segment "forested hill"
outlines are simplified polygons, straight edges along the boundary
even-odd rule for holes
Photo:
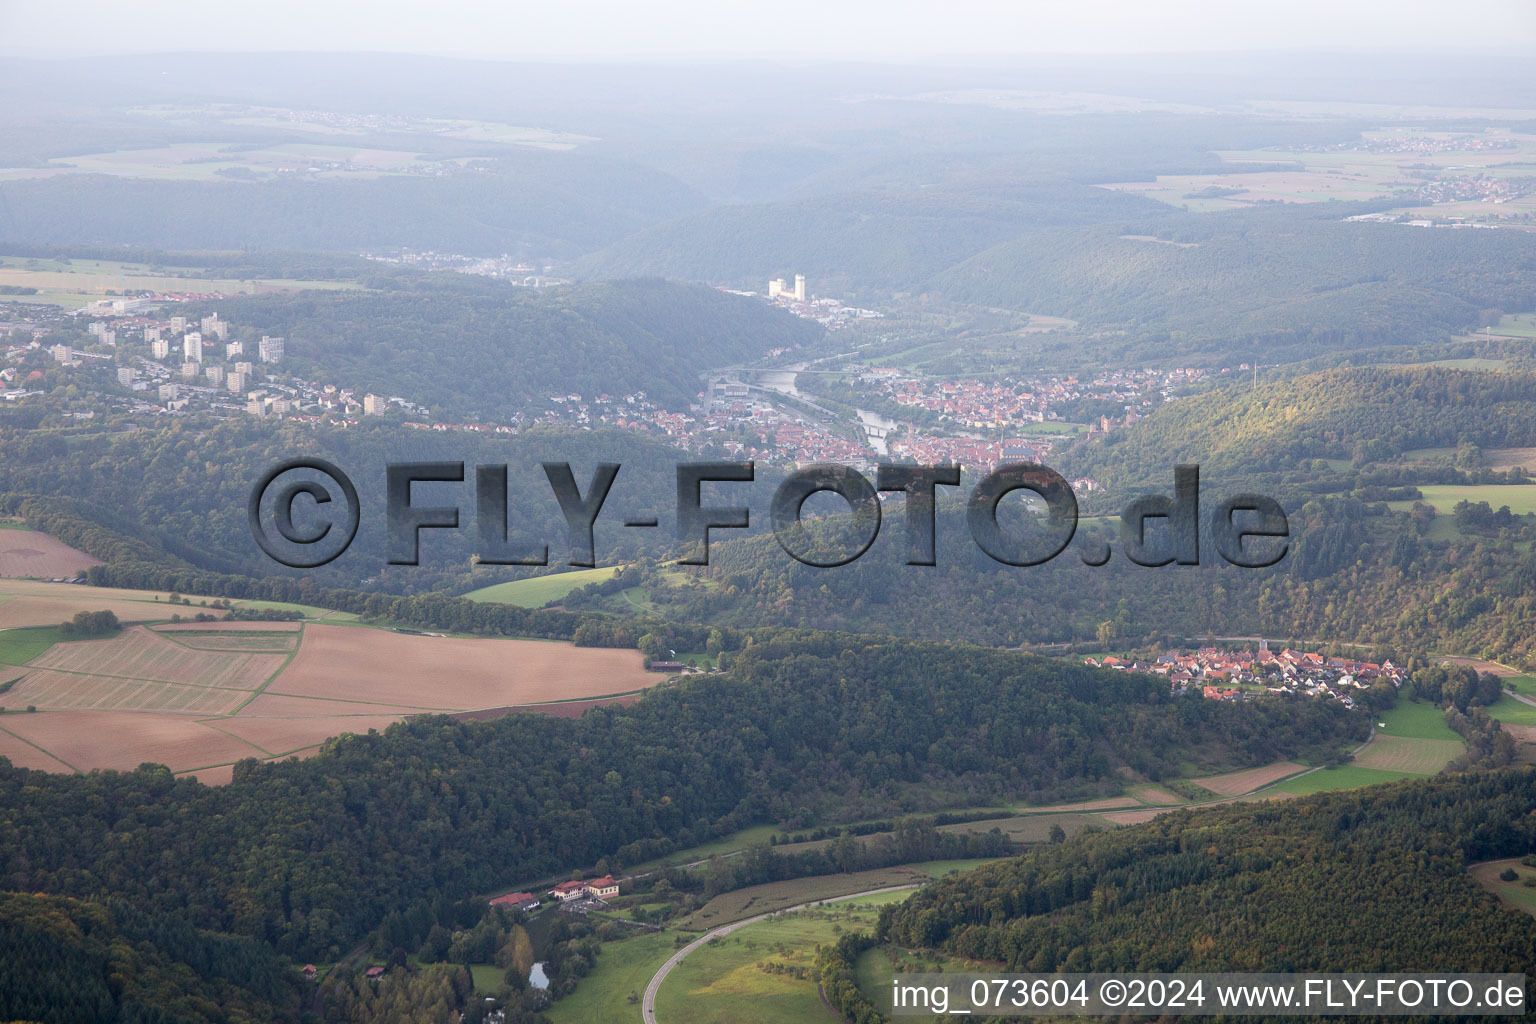
[[[1066,461],[1072,472],[1091,476],[1113,489],[1150,483],[1164,486],[1176,462],[1196,462],[1208,470],[1249,479],[1294,474],[1316,459],[1346,459],[1362,464],[1392,459],[1412,450],[1473,444],[1481,448],[1536,446],[1536,373],[1496,373],[1420,367],[1367,367],[1327,371],[1261,383],[1257,389],[1239,379],[1218,390],[1165,404],[1146,419],[1075,450]]]
[[[611,865],[631,864],[757,823],[840,813],[843,820],[1005,799],[1030,802],[1118,790],[1128,769],[1156,776],[1200,760],[1210,766],[1259,764],[1290,755],[1325,757],[1359,740],[1367,720],[1333,702],[1262,699],[1244,705],[1170,697],[1162,680],[989,650],[810,633],[728,637],[730,671],[656,688],[632,706],[596,708],[578,719],[523,714],[475,724],[425,716],[377,733],[333,739],[312,759],[237,764],[231,785],[210,788],[159,769],[75,776],[14,769],[0,759],[0,888],[97,899],[121,897],[146,913],[175,913],[198,926],[263,939],[287,955],[333,961],[390,912],[440,893],[456,899],[609,859]]]
[[[1536,238],[1524,232],[1426,229],[1390,224],[1344,222],[1340,210],[1326,208],[1314,211],[1242,211],[1213,215],[1176,215],[1153,221],[1030,234],[988,250],[934,278],[929,289],[950,299],[1070,318],[1092,331],[1116,333],[1128,358],[1171,360],[1199,364],[1239,362],[1284,363],[1328,351],[1435,340],[1479,326],[1484,309],[1525,310],[1536,305]]]
[[[1445,969],[1447,952],[1454,951],[1458,971],[1526,972],[1536,956],[1536,919],[1504,906],[1470,877],[1465,867],[1472,862],[1536,853],[1536,770],[1528,767],[1330,793],[1295,800],[1175,812],[1138,828],[1082,837],[932,885],[881,918],[883,937],[902,946],[934,947],[995,962],[1015,971],[1429,971]]]
[[[365,249],[403,247],[486,254],[507,252],[566,257],[606,244],[637,230],[701,206],[703,198],[672,176],[636,164],[565,152],[517,151],[497,153],[497,160],[443,176],[381,176],[367,180],[161,181],[75,173],[0,184],[0,240],[33,243],[98,243],[178,249],[277,248],[353,252]]]
[[[1047,179],[985,186],[872,190],[784,202],[723,206],[695,212],[640,232],[576,262],[573,273],[588,278],[652,275],[760,288],[769,277],[795,272],[807,274],[813,293],[851,296],[889,297],[892,291],[918,291],[932,275],[1002,241],[1043,228],[1149,216],[1160,207],[1155,202],[1062,179]]]
[[[259,941],[201,931],[180,919],[146,914],[117,899],[101,904],[41,895],[0,893],[0,1014],[9,1021],[46,1021],[50,1024],[143,1024],[174,1021],[178,1024],[224,1024],[231,1021],[298,1022],[302,995],[292,966]]]
[[[507,414],[548,395],[645,392],[654,401],[674,408],[684,406],[700,392],[700,371],[762,356],[769,350],[806,344],[821,336],[822,327],[755,301],[701,286],[642,279],[537,291],[460,275],[435,275],[413,287],[377,293],[323,292],[248,297],[219,301],[219,314],[234,323],[288,338],[287,356],[296,372],[320,380],[344,380],[381,394],[400,395],[456,415],[474,414],[504,422]]]

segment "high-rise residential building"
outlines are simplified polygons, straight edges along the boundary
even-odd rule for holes
[[[262,336],[258,348],[258,355],[261,362],[266,363],[277,363],[284,357],[285,339],[281,337],[274,337]]]
[[[240,361],[235,363],[235,370],[240,373],[248,377],[254,372],[254,364],[248,361]]]
[[[157,326],[146,326],[143,331],[143,335],[145,343],[152,343],[161,339],[161,329]]]
[[[118,382],[121,386],[130,387],[134,382],[137,372],[134,368],[125,366],[117,369],[116,374]]]
[[[197,332],[189,332],[184,337],[183,342],[184,358],[187,363],[201,363],[203,359],[203,344],[202,335]]]
[[[369,393],[364,397],[363,410],[365,415],[382,415],[388,411],[389,401],[384,397]]]
[[[218,387],[223,385],[225,377],[225,370],[223,366],[217,365],[210,365],[206,367],[204,372],[207,379],[212,386]]]
[[[157,338],[151,342],[152,355],[155,359],[160,360],[166,359],[169,355],[170,351],[170,344],[168,340]]]
[[[170,329],[172,334],[181,334],[186,331],[187,323],[187,318],[180,316],[171,317],[170,324]]]
[[[248,401],[246,408],[247,413],[254,416],[261,417],[265,416],[266,410],[266,405],[262,399],[256,398]]]
[[[158,392],[159,398],[163,401],[171,401],[176,399],[179,394],[179,386],[175,383],[166,383],[159,386]]]
[[[239,393],[245,390],[247,379],[247,375],[237,369],[227,374],[226,379],[226,385],[229,391],[233,393]]]
[[[243,341],[236,341],[225,344],[225,356],[226,360],[234,360],[236,357],[244,354]]]
[[[803,274],[795,274],[794,296],[796,300],[802,302],[806,302],[806,282]]]
[[[183,379],[189,382],[196,379],[200,364],[196,362],[184,362],[181,368],[181,375]]]
[[[71,346],[63,344],[52,345],[51,352],[52,356],[55,362],[62,363],[68,363],[72,361],[73,357],[73,351]]]

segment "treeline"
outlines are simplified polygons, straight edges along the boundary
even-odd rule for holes
[[[1161,681],[993,651],[819,634],[786,634],[744,646],[729,672],[660,687],[629,707],[600,707],[575,720],[522,714],[480,723],[424,716],[377,733],[336,737],[305,761],[240,762],[229,785],[212,789],[156,769],[71,776],[8,768],[0,770],[0,798],[14,826],[0,833],[0,886],[19,890],[132,900],[147,912],[178,914],[198,926],[257,938],[294,957],[334,959],[390,912],[437,892],[458,899],[527,878],[557,875],[607,856],[631,863],[637,849],[684,848],[759,822],[838,815],[859,816],[1011,798],[1044,801],[1117,789],[1124,769],[1170,773],[1194,758],[1215,767],[1257,763],[1315,748],[1336,749],[1362,737],[1365,720],[1324,702],[1258,701],[1244,707],[1169,698]]]
[[[1412,971],[1525,972],[1536,944],[1536,919],[1505,907],[1467,874],[1468,863],[1536,852],[1536,769],[1526,767],[1323,794],[1299,800],[1171,812],[1137,828],[1087,836],[934,884],[881,914],[878,931],[881,940],[992,961],[1011,971]]]

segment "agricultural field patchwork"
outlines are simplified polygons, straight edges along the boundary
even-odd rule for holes
[[[574,647],[563,643],[501,639],[464,640],[309,622],[215,622],[133,625],[107,639],[70,640],[50,626],[1,631],[0,663],[0,753],[19,765],[53,771],[128,768],[152,761],[212,784],[229,782],[234,761],[309,754],[334,735],[381,730],[412,715],[547,706],[556,714],[586,710],[618,691],[631,694],[661,679],[644,671],[639,652]],[[103,604],[84,587],[60,587],[73,598],[13,596],[7,603],[38,601],[51,608],[54,623]],[[166,617],[177,606],[130,591],[108,591],[138,598],[118,602],[143,619]],[[442,676],[443,664],[456,665],[452,677]]]

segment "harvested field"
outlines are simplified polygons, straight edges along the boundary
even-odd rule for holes
[[[286,718],[335,717],[351,715],[408,715],[428,713],[441,713],[444,709],[362,702],[336,701],[319,698],[298,697],[264,692],[239,711],[239,718]]]
[[[120,712],[70,711],[8,716],[2,722],[7,731],[39,746],[61,760],[80,769],[103,768],[130,770],[147,761],[164,764],[178,771],[234,762],[243,758],[266,756],[253,746],[184,716]]]
[[[49,597],[15,596],[0,603],[0,629],[31,626],[56,625],[73,618],[76,612],[110,610],[123,622],[132,622],[168,616],[171,612],[166,606],[111,597],[95,599],[82,595],[67,597]],[[62,591],[91,589],[63,584],[53,584]]]
[[[1069,838],[1076,835],[1089,825],[1101,824],[1096,816],[1088,813],[1067,813],[1050,815],[1033,814],[1001,819],[993,819],[939,826],[939,831],[960,834],[973,833],[977,834],[989,832],[994,828],[1001,830],[1012,841],[1018,843],[1043,843],[1049,841],[1051,828],[1059,825]]]
[[[103,564],[98,560],[45,534],[29,530],[7,529],[0,532],[0,577],[23,578],[72,578],[82,575],[88,567]]]
[[[0,718],[0,727],[16,726],[11,733],[0,732],[0,753],[17,763],[49,770],[131,769],[144,762],[161,763],[215,785],[230,781],[229,765],[239,759],[311,755],[330,736],[380,729],[415,714],[460,712],[465,717],[492,717],[518,711],[574,716],[595,705],[636,699],[601,695],[653,685],[659,678],[643,671],[640,653],[525,640],[437,638],[356,627],[244,622],[129,628],[111,639],[57,643],[33,657],[3,703],[13,707],[36,705],[39,713]],[[129,601],[128,605],[165,612],[165,603]],[[24,595],[5,602],[52,600]]]
[[[1452,740],[1413,738],[1384,735],[1377,735],[1354,759],[1354,764],[1362,767],[1415,774],[1430,775],[1442,770],[1448,762],[1462,753],[1466,747],[1459,741]]]
[[[300,629],[301,623],[297,621],[220,621],[218,622],[198,622],[162,623],[151,627],[157,632],[171,633],[215,631],[219,633],[238,632],[297,633]]]
[[[1132,790],[1131,795],[1145,804],[1168,806],[1182,804],[1187,801],[1173,793],[1158,786],[1142,786]]]
[[[270,686],[271,693],[443,707],[461,710],[593,697],[647,688],[659,679],[644,671],[641,655],[635,650],[579,648],[563,643],[526,640],[437,638],[347,626],[308,625],[298,655]]]
[[[5,695],[14,707],[31,706],[52,710],[147,711],[206,716],[232,713],[249,695],[245,691],[67,672],[40,669],[31,671]]]
[[[1264,766],[1231,773],[1190,780],[1202,787],[1220,796],[1234,796],[1241,795],[1271,784],[1291,775],[1304,771],[1304,766],[1290,762],[1279,762]]]
[[[0,720],[0,755],[8,759],[15,766],[57,772],[70,772],[71,768],[56,758],[40,750],[14,734],[3,730],[3,726],[11,719],[8,715],[5,720]]]
[[[298,634],[266,634],[249,633],[245,634],[185,634],[177,637],[174,642],[189,649],[215,651],[242,652],[291,652],[297,650],[299,639]]]
[[[1530,725],[1510,723],[1501,723],[1501,727],[1504,732],[1509,733],[1518,743],[1536,743],[1536,725]]]
[[[219,653],[194,650],[141,627],[131,627],[112,639],[73,642],[57,645],[31,663],[32,667],[113,677],[245,690],[255,690],[282,666],[282,654],[229,652]]]

